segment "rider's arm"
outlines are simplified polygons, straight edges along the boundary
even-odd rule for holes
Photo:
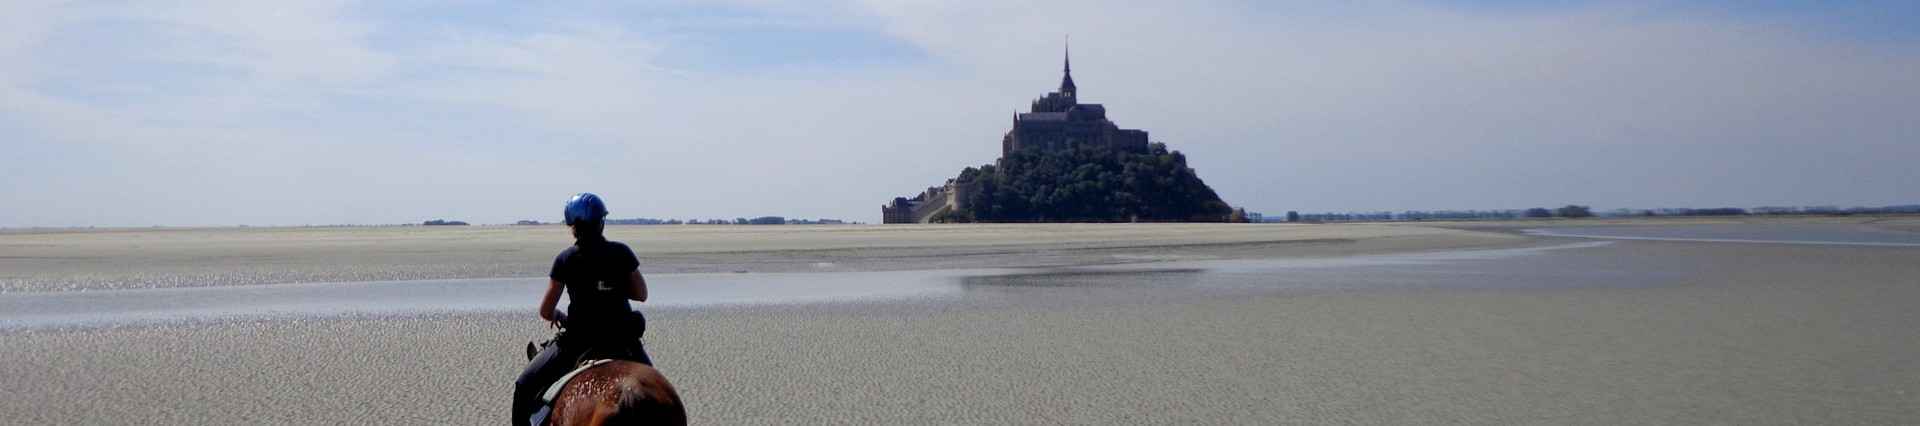
[[[557,304],[564,288],[563,284],[556,280],[550,279],[549,285],[541,301],[539,308],[539,314],[542,319],[551,322],[556,322],[560,320],[556,310]]]
[[[630,282],[630,295],[631,300],[645,302],[648,297],[648,289],[644,278],[637,269],[631,273]]]

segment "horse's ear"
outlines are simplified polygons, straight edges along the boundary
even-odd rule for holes
[[[527,343],[526,352],[528,360],[531,360],[538,355],[538,350],[535,344],[531,341]]]

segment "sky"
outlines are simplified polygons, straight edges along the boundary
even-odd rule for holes
[[[563,201],[576,192],[600,193],[616,217],[727,218],[772,215],[879,222],[879,205],[994,160],[1013,113],[1058,85],[1063,40],[1069,37],[1081,102],[1102,103],[1121,127],[1143,129],[1178,151],[1228,203],[1258,212],[1524,208],[1583,203],[1597,208],[1920,204],[1920,3],[1748,1],[1227,1],[1223,2],[967,1],[678,1],[585,5],[542,2],[15,1],[0,6],[0,226],[184,226],[414,223],[439,217],[485,223],[559,219]]]

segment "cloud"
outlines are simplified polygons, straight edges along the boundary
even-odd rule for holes
[[[1915,122],[1904,117],[1920,89],[1909,71],[1919,64],[1910,46],[1889,46],[1807,34],[1790,28],[1637,7],[1578,7],[1522,14],[1493,14],[1413,5],[1239,15],[1199,7],[1108,12],[1093,4],[1049,3],[1028,14],[969,13],[899,6],[896,31],[979,68],[1034,72],[1032,65],[1051,61],[1003,48],[1041,27],[1075,34],[1076,78],[1087,97],[1108,102],[1114,117],[1189,152],[1203,175],[1232,202],[1263,210],[1489,208],[1576,202],[1618,206],[1906,202],[1900,188],[1920,181],[1896,160],[1916,153]]]
[[[1405,3],[1177,3],[1122,6],[1096,2],[845,2],[806,4],[739,2],[553,8],[514,4],[453,7],[372,3],[144,3],[129,5],[8,3],[0,17],[0,149],[20,154],[0,159],[0,196],[23,208],[0,209],[3,225],[275,224],[408,222],[439,216],[493,223],[551,216],[556,201],[582,189],[603,193],[621,216],[724,217],[769,214],[876,221],[876,205],[994,159],[1010,113],[1057,83],[1060,38],[1073,35],[1076,78],[1087,101],[1106,103],[1114,119],[1189,153],[1196,168],[1231,202],[1260,210],[1483,208],[1583,203],[1611,206],[1909,203],[1918,172],[1899,163],[1915,156],[1916,55],[1910,43],[1827,35],[1763,20],[1618,4],[1531,9],[1525,13]]]

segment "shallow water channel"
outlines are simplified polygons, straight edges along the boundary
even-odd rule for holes
[[[1161,292],[1178,289],[1183,295],[1242,291],[1359,289],[1389,287],[1452,287],[1531,286],[1543,282],[1566,283],[1570,280],[1488,280],[1485,275],[1501,271],[1507,276],[1527,276],[1528,262],[1504,262],[1500,260],[1601,246],[1610,242],[1577,242],[1536,247],[1323,258],[1162,262],[1065,268],[1007,269],[967,269],[867,272],[652,274],[648,276],[652,299],[645,307],[693,307],[719,305],[788,304],[1005,296],[1026,291],[1074,291],[1096,296],[1133,292]],[[0,329],[103,326],[238,319],[444,313],[501,312],[532,309],[544,289],[545,278],[509,278],[387,281],[0,294]]]

